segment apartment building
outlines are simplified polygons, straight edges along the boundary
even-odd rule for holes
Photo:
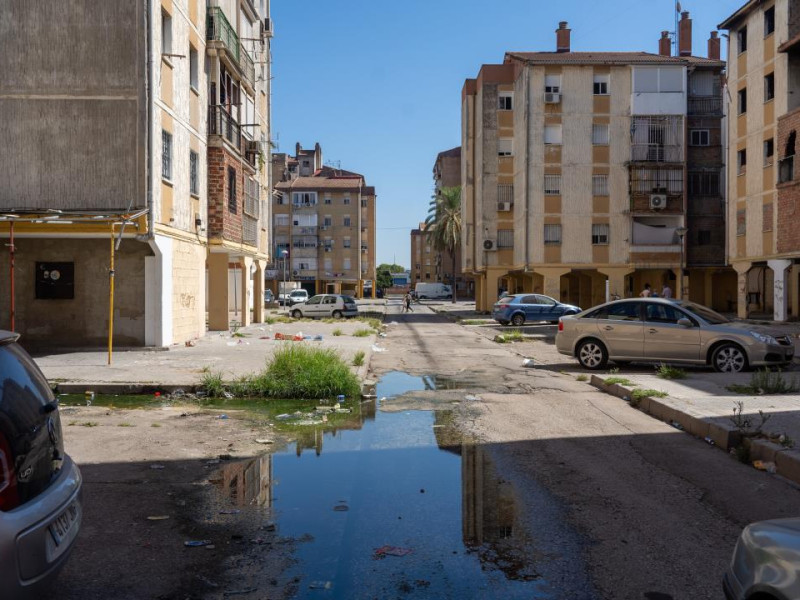
[[[363,175],[341,169],[323,165],[322,150],[318,143],[313,150],[303,149],[298,142],[294,157],[281,153],[273,154],[273,176],[274,188],[272,232],[274,256],[279,259],[270,272],[270,287],[277,292],[279,282],[285,277],[288,282],[297,283],[311,293],[340,293],[362,298],[366,288],[371,296],[376,288],[376,232],[375,228],[376,208],[376,196],[374,187],[368,186]],[[286,257],[285,272],[283,263],[279,257]]]
[[[778,322],[800,316],[800,228],[798,222],[800,207],[800,182],[794,164],[796,134],[800,127],[800,3],[795,0],[753,1],[746,3],[718,27],[729,31],[727,99],[730,103],[728,127],[728,249],[730,261],[738,276],[738,313],[742,318],[755,313],[768,313]]]
[[[735,277],[725,266],[722,173],[722,110],[720,76],[725,64],[719,59],[719,38],[712,34],[708,59],[691,55],[691,18],[682,12],[677,56],[671,56],[668,33],[662,33],[658,52],[571,52],[571,31],[563,21],[556,31],[556,49],[550,52],[507,52],[502,65],[483,65],[476,79],[467,79],[462,92],[462,139],[463,269],[475,278],[477,309],[490,310],[500,290],[538,292],[587,308],[611,297],[637,296],[647,282],[658,292],[666,284],[674,294],[727,310],[736,297]]]
[[[424,222],[419,224],[418,228],[412,230],[410,235],[411,245],[411,288],[418,282],[441,282],[452,285],[453,271],[453,255],[447,251],[438,252],[432,246]],[[438,194],[441,188],[461,187],[461,148],[457,147],[439,153],[433,166],[434,194]],[[457,248],[455,255],[455,267],[456,291],[458,296],[471,295],[473,292],[471,279],[464,277],[462,270],[461,249]]]
[[[0,67],[5,74],[0,101],[5,139],[0,155],[6,167],[0,178],[0,235],[14,240],[0,249],[0,260],[14,266],[1,275],[0,311],[29,345],[64,346],[105,344],[113,327],[113,344],[166,346],[205,334],[207,313],[212,327],[228,329],[228,306],[214,306],[217,296],[227,297],[229,264],[266,264],[266,217],[250,206],[258,234],[244,240],[218,206],[222,196],[235,214],[248,214],[245,197],[258,203],[268,182],[267,172],[251,159],[265,151],[254,143],[268,138],[269,6],[267,1],[233,0],[207,3],[203,0],[152,0],[140,3],[110,0],[94,4],[89,12],[82,1],[69,0],[57,3],[10,3],[0,26]],[[213,152],[232,153],[236,177],[230,180],[238,194],[221,189]],[[234,104],[249,108],[233,82],[250,77],[241,87],[254,102],[250,115],[232,118]],[[228,72],[227,118],[219,116],[220,75]],[[253,296],[251,279],[242,277],[239,298]],[[252,72],[242,71],[248,56],[262,78],[257,86]],[[253,124],[238,140],[239,122]]]

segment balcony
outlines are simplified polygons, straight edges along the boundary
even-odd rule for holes
[[[679,145],[669,145],[650,143],[633,143],[631,149],[632,153],[631,158],[633,162],[642,162],[675,163],[683,161],[683,148]]]
[[[294,225],[292,231],[294,235],[307,235],[316,236],[318,231],[317,225]]]
[[[778,183],[784,183],[789,182],[794,180],[793,160],[794,156],[792,155],[779,160]]]
[[[235,62],[235,66],[239,69],[243,78],[252,88],[255,81],[255,72],[254,63],[248,52],[244,49],[236,32],[230,24],[221,8],[217,7],[208,7],[206,39],[210,42],[217,42]]]
[[[243,243],[254,246],[258,246],[258,219],[245,215],[242,216],[242,235]]]
[[[227,111],[224,106],[218,105],[211,105],[208,110],[208,135],[219,135],[233,145],[240,154],[242,150],[242,136],[241,129],[238,123]]]
[[[688,100],[688,114],[691,116],[722,116],[722,99],[718,96],[690,96]]]

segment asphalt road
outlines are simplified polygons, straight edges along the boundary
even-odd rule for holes
[[[777,477],[745,466],[723,451],[637,411],[623,401],[601,393],[571,375],[548,369],[523,369],[519,355],[470,328],[456,324],[416,304],[413,313],[401,314],[399,304],[389,303],[389,335],[383,342],[388,351],[373,356],[371,368],[375,376],[395,370],[448,377],[464,387],[458,411],[458,421],[465,434],[476,437],[513,488],[516,500],[515,522],[527,529],[538,550],[536,559],[553,598],[722,598],[721,579],[741,528],[751,521],[797,515],[800,498],[797,487]]]

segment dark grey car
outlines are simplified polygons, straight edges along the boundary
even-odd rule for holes
[[[81,476],[78,468],[64,452],[61,427],[57,402],[43,374],[22,347],[16,343],[18,335],[0,330],[0,597],[4,600],[37,599],[45,587],[50,584],[67,559],[80,528],[82,512],[81,497]]]

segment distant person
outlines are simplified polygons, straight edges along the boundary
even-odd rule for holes
[[[651,297],[652,295],[651,287],[649,283],[645,283],[644,289],[642,291],[639,295],[641,297],[648,298],[646,297]]]
[[[672,298],[672,290],[666,282],[662,288],[661,297],[666,298]]]
[[[407,292],[404,297],[404,304],[405,312],[413,312],[413,309],[411,307],[412,299],[411,292]]]

